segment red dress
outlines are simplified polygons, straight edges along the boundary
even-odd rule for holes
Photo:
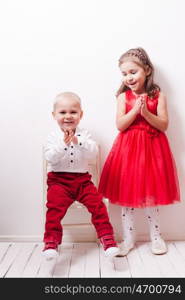
[[[104,165],[100,180],[99,191],[105,197],[109,199],[111,203],[117,204],[122,206],[135,207],[139,208],[141,207],[171,204],[180,200],[179,186],[176,168],[166,135],[162,132],[153,127],[139,114],[138,114],[134,122],[125,130],[119,133],[115,141]],[[157,115],[158,94],[155,98],[151,99],[148,96],[146,101],[148,110],[152,113]],[[135,102],[135,97],[131,90],[127,90],[126,93],[126,112],[132,109]]]

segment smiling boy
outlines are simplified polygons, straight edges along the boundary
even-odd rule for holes
[[[45,158],[47,161],[47,170],[48,174],[47,181],[48,188],[47,193],[47,207],[45,227],[44,240],[45,245],[43,251],[44,256],[49,259],[58,255],[58,246],[61,242],[63,232],[61,222],[71,204],[76,200],[86,206],[92,217],[91,219],[104,250],[105,255],[111,257],[119,254],[119,249],[114,239],[112,226],[110,223],[106,207],[99,193],[91,180],[91,176],[88,172],[88,167],[89,161],[95,159],[98,149],[96,142],[92,139],[90,133],[86,130],[78,127],[83,114],[80,97],[72,92],[65,92],[58,95],[55,100],[52,113],[59,126],[56,131],[49,135],[45,148]]]

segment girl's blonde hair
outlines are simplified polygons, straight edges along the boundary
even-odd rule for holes
[[[160,87],[156,84],[153,81],[154,71],[154,67],[148,55],[144,49],[140,47],[138,48],[134,48],[129,50],[122,55],[121,56],[119,60],[119,67],[120,67],[122,63],[129,59],[130,60],[142,67],[144,70],[148,70],[150,71],[148,76],[146,78],[145,85],[146,93],[147,93],[149,97],[153,98],[160,90]],[[129,89],[123,82],[115,95],[118,96],[122,93]]]

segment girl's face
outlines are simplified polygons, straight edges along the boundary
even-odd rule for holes
[[[146,76],[149,75],[141,66],[136,63],[132,61],[124,61],[120,66],[120,67],[121,73],[122,71],[124,85],[126,86],[134,92],[134,93],[139,94],[144,93],[145,91],[145,84]]]

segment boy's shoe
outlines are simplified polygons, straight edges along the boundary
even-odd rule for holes
[[[131,250],[134,248],[134,242],[127,242],[125,241],[121,243],[120,246],[120,254],[119,252],[118,256],[126,256],[130,251]]]
[[[55,258],[58,256],[58,243],[54,242],[47,242],[46,241],[45,246],[42,253],[44,257],[48,260]]]
[[[105,235],[107,236],[102,236],[100,239],[100,241],[103,247],[105,256],[110,258],[115,256],[119,254],[120,251],[117,245],[117,244],[114,239],[113,235]]]
[[[167,247],[165,242],[162,238],[158,238],[158,239],[152,241],[151,248],[152,253],[158,255],[167,253]]]

